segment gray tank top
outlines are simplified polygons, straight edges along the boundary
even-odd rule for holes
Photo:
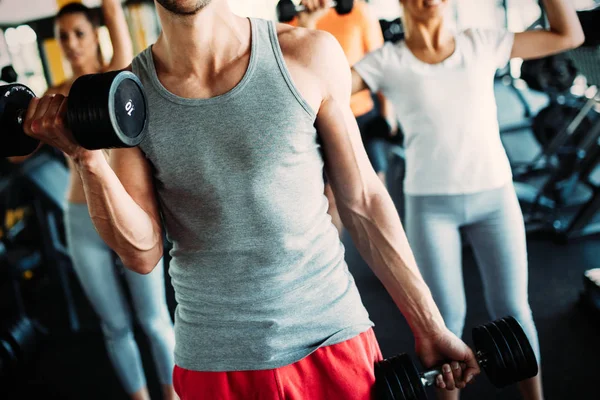
[[[274,23],[251,18],[252,38],[250,62],[245,75],[236,87],[222,95],[207,99],[181,98],[167,91],[158,80],[150,47],[138,55],[133,62],[133,71],[144,84],[149,103],[150,115],[148,134],[140,147],[153,167],[155,185],[168,238],[173,244],[170,273],[177,303],[175,315],[176,348],[174,361],[182,368],[199,371],[224,371],[273,369],[296,362],[320,347],[341,342],[364,332],[372,325],[344,259],[344,249],[327,213],[328,205],[324,195],[323,162],[314,125],[315,113],[298,92],[284,63]]]

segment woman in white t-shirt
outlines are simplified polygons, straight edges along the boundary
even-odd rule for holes
[[[407,234],[419,266],[449,329],[460,337],[463,333],[466,305],[462,275],[461,232],[465,234],[472,245],[484,284],[486,304],[493,319],[511,314],[520,321],[528,335],[539,360],[539,343],[528,300],[526,239],[523,218],[512,182],[511,168],[500,138],[494,91],[494,76],[497,69],[506,65],[511,57],[535,58],[566,50],[580,45],[584,38],[576,13],[567,0],[544,0],[550,26],[549,30],[513,34],[506,31],[472,29],[457,33],[453,32],[445,19],[448,0],[400,0],[404,10],[405,40],[396,44],[389,43],[369,55],[353,67],[353,91],[369,88],[374,92],[382,92],[392,103],[405,135],[406,157],[406,176],[405,181]],[[543,399],[540,376],[521,383],[520,388],[525,399]],[[440,393],[440,398],[458,398],[458,391]]]

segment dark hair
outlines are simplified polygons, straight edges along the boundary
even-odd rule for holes
[[[64,5],[58,12],[55,18],[57,20],[64,16],[79,13],[83,14],[86,18],[95,28],[100,26],[100,24],[96,14],[92,10],[86,6],[78,2],[74,2]]]

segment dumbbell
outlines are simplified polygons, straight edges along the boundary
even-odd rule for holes
[[[477,361],[493,385],[500,388],[534,377],[538,374],[538,363],[530,343],[523,329],[517,320],[512,317],[508,317],[473,328],[472,333]],[[443,374],[441,368],[436,368],[420,373],[408,354],[402,354],[377,363],[375,369],[377,400],[427,400],[425,387],[434,385],[437,376]]]
[[[297,14],[306,10],[305,6],[301,5],[297,6],[290,0],[280,0],[277,5],[277,10],[278,20],[281,22],[288,22],[292,21]],[[331,2],[331,7],[334,7],[339,15],[343,15],[348,14],[353,10],[354,0],[338,0]]]
[[[83,147],[90,150],[131,147],[139,145],[143,139],[148,120],[147,100],[141,82],[133,73],[126,71],[116,71],[108,73],[85,75],[74,81],[67,100],[67,124],[77,142]],[[31,154],[39,146],[39,141],[26,135],[22,126],[28,106],[35,95],[28,87],[18,84],[0,86],[0,157],[21,156]]]

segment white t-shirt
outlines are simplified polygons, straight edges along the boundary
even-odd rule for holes
[[[455,53],[439,64],[428,64],[416,58],[403,41],[396,44],[387,43],[381,48],[369,54],[354,67],[373,92],[381,91],[393,104],[405,136],[406,158],[406,176],[404,184],[404,193],[416,195],[466,194],[499,188],[512,180],[511,168],[500,138],[494,90],[494,76],[497,69],[506,65],[509,60],[514,40],[514,34],[504,31],[471,29],[457,34]]]

